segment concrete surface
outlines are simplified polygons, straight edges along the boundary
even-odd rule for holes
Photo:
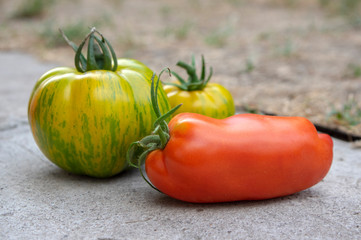
[[[335,140],[334,161],[331,170],[324,180],[312,188],[290,196],[264,201],[248,201],[218,204],[191,204],[174,200],[151,189],[141,178],[137,170],[127,172],[111,179],[101,180],[68,174],[48,161],[37,148],[29,130],[26,111],[29,94],[37,78],[55,65],[44,64],[27,55],[16,53],[1,52],[0,57],[0,239],[361,239],[361,150],[351,148],[351,144]]]

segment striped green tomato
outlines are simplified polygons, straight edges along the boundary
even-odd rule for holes
[[[97,177],[110,177],[122,171],[127,167],[125,155],[130,144],[150,133],[156,117],[153,111],[149,94],[150,90],[152,71],[139,61],[127,59],[119,59],[117,71],[95,70],[84,72],[79,72],[74,68],[62,67],[51,70],[43,75],[37,82],[31,95],[28,107],[28,117],[32,132],[37,144],[46,157],[61,168],[73,173]],[[163,90],[158,99],[163,112],[171,109],[166,96]]]

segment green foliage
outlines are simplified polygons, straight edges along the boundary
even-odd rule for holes
[[[205,38],[205,41],[208,45],[216,47],[221,47],[225,46],[230,35],[232,34],[233,30],[230,26],[226,26],[215,30]]]
[[[271,38],[272,34],[273,33],[267,32],[262,32],[257,36],[257,40],[262,41],[269,40]]]
[[[176,29],[175,34],[176,38],[179,39],[186,39],[193,25],[190,21],[185,21],[180,27]]]
[[[59,32],[58,28],[53,26],[52,22],[47,22],[44,28],[40,33],[41,37],[43,37],[47,45],[51,47],[64,46],[68,44],[64,41],[64,40]],[[78,22],[61,27],[61,28],[64,32],[68,38],[75,42],[79,42],[86,36],[89,31],[89,25],[83,21],[78,21]]]
[[[333,121],[339,124],[351,126],[353,126],[357,125],[361,123],[361,106],[355,101],[354,97],[350,97],[341,107],[342,108],[337,108],[333,107],[333,108],[328,115],[328,119]]]
[[[348,14],[351,12],[355,11],[360,5],[361,1],[359,0],[344,0],[340,1],[328,0],[319,0],[319,3],[321,7],[331,8],[332,9],[342,14]]]
[[[354,78],[360,78],[361,76],[361,66],[353,63],[352,63],[347,66],[347,70],[345,71],[347,71],[346,75]]]
[[[179,40],[183,40],[187,38],[193,26],[193,23],[188,20],[187,20],[180,25],[181,26],[175,27],[168,27],[163,31],[164,36],[168,36],[171,35],[175,36],[175,38]]]
[[[293,55],[295,52],[295,48],[294,44],[291,39],[287,39],[284,43],[284,44],[278,47],[278,53],[281,55],[285,57],[289,57]]]
[[[255,65],[252,59],[251,58],[247,58],[245,62],[244,68],[241,69],[240,73],[252,73],[250,72],[254,71],[255,67]]]
[[[361,8],[361,0],[341,0],[337,1],[333,0],[319,0],[319,4],[322,8],[331,13],[335,15],[339,15],[345,18],[353,27],[357,27],[357,28],[361,27],[361,18],[360,14]]]
[[[227,0],[227,2],[231,5],[235,7],[238,7],[242,5],[243,3],[244,5],[244,0]]]
[[[274,0],[276,3],[277,1],[279,5],[280,4],[286,7],[287,7],[291,8],[296,7],[299,2],[302,2],[302,0],[277,0],[279,1]]]
[[[248,73],[252,72],[255,68],[254,62],[249,58],[247,58],[246,63],[245,72]]]
[[[172,12],[172,8],[168,5],[166,5],[162,6],[159,10],[160,14],[164,17],[166,18],[170,16]]]
[[[14,13],[13,16],[15,18],[32,18],[39,17],[44,14],[48,6],[54,2],[51,0],[26,0],[22,2]]]

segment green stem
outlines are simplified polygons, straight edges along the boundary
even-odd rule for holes
[[[153,110],[158,118],[156,120],[154,123],[154,130],[151,135],[147,136],[142,139],[131,144],[126,155],[126,158],[129,165],[138,168],[144,180],[153,188],[159,191],[156,187],[154,187],[144,175],[142,166],[144,163],[149,153],[155,150],[160,149],[164,149],[169,141],[170,135],[168,125],[166,119],[170,117],[181,105],[179,105],[164,114],[161,113],[158,103],[157,96],[161,74],[165,71],[164,70],[159,74],[156,84],[155,81],[155,74],[152,75],[151,82],[151,99]]]
[[[73,49],[76,52],[75,57],[75,65],[76,69],[80,72],[84,72],[94,70],[98,70],[117,71],[117,58],[113,48],[106,38],[105,40],[103,35],[93,27],[88,35],[84,39],[79,46],[72,42],[66,37],[65,33],[61,29],[60,31],[62,35],[65,40]],[[87,57],[85,58],[82,51],[87,42]]]
[[[184,62],[180,61],[176,65],[184,69],[185,69],[188,75],[188,79],[187,81],[180,77],[177,73],[173,72],[172,73],[177,79],[179,83],[175,83],[163,82],[163,84],[168,85],[172,85],[177,87],[185,91],[189,91],[202,90],[208,83],[211,78],[213,71],[212,67],[210,67],[210,73],[206,79],[206,67],[204,57],[202,54],[202,61],[201,72],[200,77],[197,76],[196,69],[195,58],[192,54],[191,63],[192,64],[188,64]]]
[[[198,77],[196,73],[196,69],[195,66],[191,65],[189,65],[181,61],[180,60],[177,64],[177,66],[178,66],[186,70],[188,75],[189,75],[189,80],[192,84],[193,83],[199,82],[199,81]]]
[[[87,71],[91,70],[95,70],[100,68],[99,67],[96,62],[94,50],[94,34],[91,34],[89,38],[88,44],[87,55]]]

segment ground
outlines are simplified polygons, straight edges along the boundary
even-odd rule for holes
[[[48,61],[66,66],[72,66],[74,53],[71,48],[65,45],[57,29],[62,28],[68,36],[78,44],[88,31],[88,27],[95,26],[109,39],[119,57],[136,58],[158,72],[166,66],[175,71],[182,71],[176,66],[177,60],[190,61],[191,54],[195,54],[198,64],[203,53],[208,66],[213,66],[214,75],[211,81],[221,83],[231,91],[238,110],[258,110],[282,115],[307,117],[314,123],[341,130],[351,134],[361,135],[360,110],[361,95],[357,94],[361,89],[361,39],[359,24],[355,19],[346,15],[340,10],[342,6],[331,5],[328,1],[264,0],[249,1],[235,0],[220,1],[200,0],[167,1],[125,0],[87,1],[83,0],[49,1],[34,0],[28,1],[0,1],[0,51],[18,51],[27,52],[36,56],[43,61]],[[31,2],[39,3],[30,14],[24,14],[24,5],[29,11]],[[347,1],[355,4],[350,13],[356,9],[358,1]]]
[[[74,54],[70,48],[61,44],[57,28],[61,27],[78,44],[90,26],[96,25],[113,44],[119,57],[132,57],[142,61],[158,72],[166,66],[179,70],[175,65],[178,60],[189,61],[191,54],[195,53],[199,62],[201,53],[205,55],[208,65],[214,68],[213,82],[221,82],[232,92],[238,108],[255,108],[283,115],[302,115],[331,127],[336,126],[360,135],[360,125],[345,127],[328,117],[333,108],[347,107],[347,100],[353,96],[355,104],[360,102],[360,35],[357,21],[343,16],[337,8],[320,6],[329,2],[351,3],[357,0],[334,1],[330,0],[299,1],[295,0],[222,0],[181,0],[177,1],[155,0],[86,0],[59,1],[51,0],[0,0],[0,170],[0,239],[201,239],[361,239],[360,215],[361,187],[360,149],[353,149],[351,144],[334,138],[334,157],[330,171],[320,183],[307,190],[288,196],[262,201],[245,201],[215,204],[192,204],[175,200],[150,188],[141,177],[137,169],[132,169],[109,179],[97,179],[70,174],[52,164],[37,147],[27,121],[27,103],[32,88],[42,73],[56,66],[72,66]],[[30,18],[24,18],[22,7],[32,2],[40,4],[27,14]],[[339,112],[346,116],[347,108]]]

